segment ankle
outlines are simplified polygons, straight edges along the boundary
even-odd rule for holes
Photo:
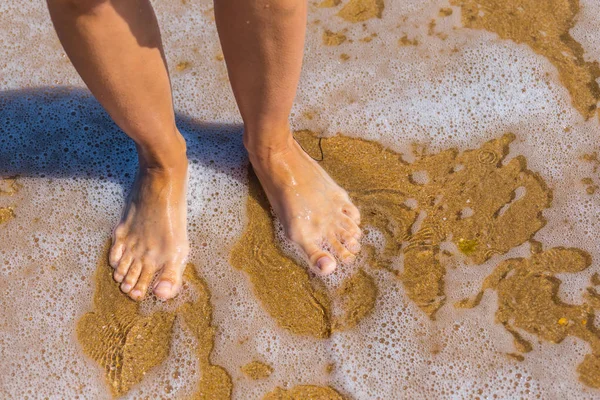
[[[162,136],[157,140],[150,143],[136,143],[138,154],[140,168],[168,171],[175,170],[187,169],[187,148],[185,140],[178,130],[175,134]]]
[[[287,153],[294,148],[295,140],[289,128],[288,127],[275,130],[256,132],[244,130],[244,146],[248,153],[251,163],[265,161]]]

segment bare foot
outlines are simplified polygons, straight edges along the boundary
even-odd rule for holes
[[[114,270],[114,279],[121,284],[121,290],[135,300],[143,299],[156,273],[160,272],[153,289],[157,297],[165,300],[176,296],[182,286],[182,276],[189,250],[187,231],[187,161],[184,150],[179,161],[169,168],[140,166],[132,191],[128,198],[121,220],[114,230],[112,247],[109,256],[109,261]]]
[[[262,185],[273,208],[283,225],[286,235],[304,251],[312,268],[318,273],[324,275],[332,273],[337,266],[336,257],[343,262],[352,262],[360,248],[360,213],[352,203],[347,193],[333,181],[329,175],[310,157],[290,135],[290,139],[283,149],[260,154],[249,150],[250,158],[253,168]]]

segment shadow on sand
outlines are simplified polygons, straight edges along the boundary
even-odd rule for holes
[[[134,144],[113,122],[100,105],[87,90],[66,87],[38,88],[0,92],[0,176],[98,178],[129,186],[133,180],[137,166],[137,157]],[[198,121],[179,113],[176,117],[178,126],[187,141],[189,163],[201,165],[239,178],[239,174],[230,173],[235,169],[239,170],[239,160],[244,152],[241,135],[242,129],[241,125],[223,124],[212,124]]]

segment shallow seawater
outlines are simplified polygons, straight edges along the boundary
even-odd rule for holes
[[[0,5],[0,335],[0,397],[12,399],[77,398],[202,398],[265,399],[594,398],[600,397],[600,334],[593,314],[600,306],[600,242],[596,233],[600,226],[600,121],[595,106],[599,100],[600,8],[595,0],[467,0],[429,1],[353,0],[310,2],[305,62],[292,121],[299,141],[332,174],[349,192],[362,211],[366,233],[360,258],[325,280],[308,274],[293,248],[286,245],[247,163],[241,140],[241,126],[220,50],[210,0],[173,2],[154,1],[170,67],[178,124],[187,141],[190,161],[189,220],[192,251],[183,295],[166,305],[149,298],[138,306],[120,294],[109,278],[105,248],[136,170],[135,149],[84,87],[57,40],[43,4],[7,1]]]

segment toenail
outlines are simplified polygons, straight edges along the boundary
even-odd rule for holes
[[[123,275],[116,273],[115,272],[114,278],[117,282],[121,282],[123,279],[124,278]]]
[[[126,283],[123,283],[121,286],[122,291],[126,293],[130,290],[131,290],[131,285]]]
[[[172,287],[173,287],[172,283],[171,283],[167,281],[160,281],[156,286],[154,290],[156,294],[159,294],[163,296],[172,294],[171,293]]]
[[[335,267],[335,263],[330,257],[324,256],[320,258],[319,258],[316,264],[319,269],[319,270],[324,271],[330,268],[334,268]]]
[[[140,298],[142,296],[142,292],[139,290],[133,290],[135,291],[131,292],[131,296],[135,298]]]

